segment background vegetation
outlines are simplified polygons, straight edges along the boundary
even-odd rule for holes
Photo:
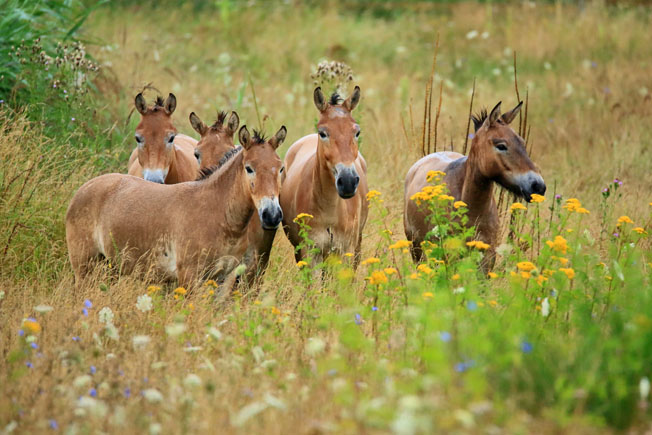
[[[200,432],[218,427],[233,432],[491,432],[586,432],[649,429],[649,380],[652,362],[649,231],[650,227],[652,78],[650,8],[638,6],[470,3],[362,6],[355,2],[264,4],[223,1],[174,6],[7,1],[0,16],[0,311],[5,326],[0,333],[1,428],[23,432],[54,430],[101,431]],[[334,261],[332,280],[312,281],[312,265],[296,268],[288,241],[279,233],[267,278],[258,292],[242,291],[227,308],[211,304],[211,283],[192,296],[131,277],[116,277],[108,267],[97,268],[94,284],[75,289],[67,258],[63,221],[67,204],[77,188],[92,176],[111,171],[125,172],[137,116],[132,116],[133,96],[144,88],[147,98],[174,92],[179,102],[175,118],[179,131],[195,135],[186,119],[191,110],[209,121],[218,110],[236,110],[245,124],[272,130],[285,123],[289,136],[281,155],[293,141],[313,131],[317,113],[312,102],[312,72],[324,58],[348,63],[364,96],[356,115],[363,132],[362,150],[369,164],[369,186],[382,194],[373,200],[363,245],[364,258],[374,258],[354,272]],[[424,91],[430,75],[436,35],[440,35],[433,100],[443,91],[437,150],[464,148],[471,87],[476,79],[475,106],[516,105],[513,64],[516,53],[520,96],[528,95],[531,154],[550,187],[545,201],[505,216],[515,237],[505,238],[495,280],[477,276],[475,265],[481,254],[452,232],[446,248],[417,270],[400,247],[403,178],[420,153]],[[573,196],[582,206],[561,208]]]

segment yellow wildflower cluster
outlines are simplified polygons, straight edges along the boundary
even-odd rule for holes
[[[367,201],[370,201],[381,196],[381,194],[379,191],[375,190],[371,190],[367,193],[366,197]]]
[[[546,281],[548,281],[548,278],[543,275],[539,275],[536,280],[536,281],[539,286],[543,286],[543,283]]]
[[[390,275],[394,274],[398,272],[397,269],[396,269],[392,267],[387,267],[389,268],[384,268],[384,270],[385,274]]]
[[[467,205],[464,201],[458,200],[460,201],[455,201],[453,205],[455,209],[458,209],[463,207],[467,207]]]
[[[564,266],[568,264],[569,260],[567,258],[563,257],[552,256],[551,258],[552,260],[556,260],[560,262]]]
[[[445,184],[433,186],[429,185],[425,186],[421,191],[414,194],[409,199],[413,201],[419,206],[422,202],[427,202],[434,198],[445,199],[455,199],[447,195],[443,195]]]
[[[587,209],[582,207],[580,201],[576,198],[569,198],[566,202],[566,203],[562,208],[566,209],[571,212],[575,212],[581,214],[588,214],[590,213]]]
[[[540,203],[544,201],[545,199],[546,198],[542,195],[536,194],[532,194],[531,197],[531,202],[534,203]]]
[[[305,261],[302,260],[296,263],[297,268],[301,268],[300,269],[308,265],[309,264]]]
[[[430,183],[434,181],[434,182],[438,182],[439,181],[446,175],[444,172],[440,171],[429,171],[426,177],[426,181]]]
[[[647,231],[644,228],[640,227],[636,227],[632,229],[634,231],[641,235],[647,235]]]
[[[424,264],[421,264],[417,266],[417,270],[427,275],[429,275],[431,274],[433,270],[428,266]]]
[[[174,291],[175,294],[184,295],[188,294],[187,293],[187,290],[185,288],[181,287],[177,287]]]
[[[526,210],[526,208],[522,203],[518,203],[517,201],[517,203],[513,203],[510,207],[510,212],[513,212],[517,210]]]
[[[424,292],[422,295],[423,299],[426,300],[432,299],[434,296],[435,295],[431,292]]]
[[[536,266],[531,262],[527,261],[517,262],[517,267],[520,271],[529,272],[536,270]]]
[[[380,261],[378,258],[374,257],[371,257],[361,262],[362,265],[366,265],[380,263]]]
[[[628,224],[632,224],[634,223],[631,218],[625,215],[624,216],[620,216],[617,221],[617,226],[620,226],[625,223]]]
[[[211,279],[207,281],[206,281],[204,285],[207,287],[217,288],[218,286],[217,282]]]
[[[401,249],[408,248],[412,243],[412,242],[405,240],[400,240],[389,246],[389,249]]]
[[[293,222],[298,223],[302,220],[305,219],[310,219],[314,218],[314,216],[310,214],[306,213],[299,213],[293,220]]]
[[[466,244],[468,247],[475,248],[481,250],[486,250],[490,248],[490,245],[481,241],[474,240],[474,241],[467,242]]]
[[[368,278],[370,284],[375,285],[385,284],[388,283],[388,279],[385,273],[382,271],[377,270],[377,271],[372,272],[370,276]]]
[[[161,287],[156,285],[151,285],[147,287],[147,292],[150,296],[151,295],[161,290]]]
[[[572,280],[573,279],[575,275],[575,271],[571,268],[559,268],[559,271],[563,272],[567,275],[568,279]]]
[[[24,330],[33,334],[37,334],[41,331],[41,327],[39,323],[37,321],[29,319],[25,319],[23,322],[22,326]]]
[[[554,250],[563,254],[566,254],[568,247],[566,239],[558,235],[556,235],[553,241],[546,241],[547,245]]]
[[[488,275],[489,278],[493,279],[497,279],[499,277],[498,274],[497,274],[493,272],[489,272]]]

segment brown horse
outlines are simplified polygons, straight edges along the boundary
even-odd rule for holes
[[[412,241],[412,255],[415,261],[420,261],[422,257],[421,244],[431,228],[426,210],[409,199],[427,185],[426,176],[429,171],[442,171],[446,174],[442,181],[447,185],[451,195],[467,204],[469,220],[467,224],[476,228],[476,239],[491,245],[482,266],[486,270],[491,268],[495,260],[495,246],[498,236],[499,222],[497,210],[493,195],[493,183],[496,182],[505,188],[530,202],[532,194],[545,194],[546,186],[539,170],[527,155],[523,140],[509,125],[521,109],[522,101],[513,110],[501,115],[499,102],[489,114],[484,109],[480,115],[473,117],[475,131],[468,157],[454,152],[437,152],[424,157],[415,163],[408,172],[405,180],[404,213],[404,226],[407,239]]]
[[[82,186],[72,199],[66,215],[66,236],[70,259],[78,283],[87,273],[93,258],[113,258],[122,254],[122,273],[130,273],[139,260],[150,260],[157,271],[171,278],[177,278],[182,286],[191,286],[198,278],[210,276],[230,283],[235,281],[233,270],[242,261],[247,245],[248,225],[256,209],[263,228],[275,229],[282,221],[282,212],[278,202],[281,180],[282,163],[275,151],[285,138],[287,130],[283,126],[270,140],[266,140],[257,133],[252,138],[245,125],[238,131],[242,148],[232,154],[223,166],[206,175],[202,180],[172,185],[160,185],[124,174],[109,174],[96,177]]]
[[[199,170],[218,165],[223,156],[229,151],[235,148],[233,137],[237,130],[239,125],[239,118],[236,112],[232,112],[226,125],[223,124],[226,119],[226,112],[219,112],[217,119],[209,128],[193,111],[189,117],[190,122],[194,130],[200,135],[200,139],[195,148],[194,153],[199,165]]]
[[[193,152],[198,141],[188,136],[177,134],[177,130],[171,122],[171,116],[176,107],[176,97],[171,93],[164,102],[159,96],[154,105],[149,109],[141,92],[135,97],[135,107],[141,115],[141,121],[136,129],[135,136],[137,146],[133,151],[129,159],[128,174],[136,176],[152,182],[170,184],[195,180],[198,173],[199,166]]]
[[[360,128],[350,114],[360,101],[360,88],[356,86],[351,96],[344,103],[336,92],[327,102],[319,86],[314,92],[314,101],[320,115],[317,127],[318,134],[311,134],[300,139],[289,148],[285,158],[286,175],[283,184],[280,198],[284,216],[284,229],[289,240],[296,247],[302,242],[298,225],[293,219],[300,213],[308,213],[314,217],[307,223],[311,228],[309,236],[319,250],[322,260],[332,252],[340,254],[347,252],[355,252],[354,266],[358,265],[363,228],[366,222],[368,211],[366,196],[368,190],[366,176],[366,163],[358,148]],[[298,261],[305,257],[306,252],[296,251],[294,258]]]
[[[237,128],[239,121],[238,115],[233,111],[225,128],[223,124],[227,114],[222,112],[218,115],[218,119],[211,127],[207,127],[193,111],[190,116],[191,125],[202,136],[194,153],[200,163],[200,170],[202,174],[212,171],[215,166],[219,167],[232,153],[237,151],[233,141],[233,134]],[[247,272],[247,280],[250,285],[256,277],[262,277],[266,269],[276,232],[276,228],[272,229],[265,229],[261,226],[259,217],[254,213],[248,226],[248,247],[245,256],[245,263],[249,266]]]

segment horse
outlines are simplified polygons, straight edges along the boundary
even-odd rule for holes
[[[194,152],[197,141],[191,137],[178,133],[171,121],[171,117],[176,107],[176,98],[171,92],[165,101],[158,96],[153,106],[149,109],[141,92],[135,98],[135,107],[141,115],[141,120],[136,128],[135,137],[137,145],[130,157],[128,165],[128,174],[161,184],[172,184],[195,180],[197,176],[199,168]]]
[[[200,170],[212,167],[218,165],[223,156],[229,151],[235,148],[233,137],[237,130],[239,125],[239,116],[234,110],[230,116],[226,125],[224,125],[227,116],[226,112],[219,112],[216,120],[209,128],[193,111],[189,116],[190,123],[194,130],[200,135],[200,139],[195,148],[194,155],[198,163]]]
[[[354,268],[359,264],[362,233],[368,214],[366,196],[368,189],[366,176],[367,166],[358,146],[360,128],[351,115],[360,100],[360,89],[357,85],[352,94],[344,102],[336,92],[327,101],[320,87],[316,88],[313,95],[315,104],[320,113],[317,125],[317,134],[311,134],[300,139],[289,148],[285,157],[285,173],[280,196],[281,206],[284,214],[283,227],[289,240],[295,248],[295,260],[299,263],[307,254],[304,249],[296,249],[303,241],[299,233],[300,227],[294,219],[302,212],[313,216],[308,223],[310,227],[308,235],[318,250],[317,258],[322,260],[330,254],[354,253]]]
[[[190,122],[194,129],[200,134],[201,138],[195,150],[195,154],[200,166],[200,175],[212,170],[213,167],[221,165],[223,160],[228,159],[230,154],[237,151],[233,141],[233,135],[238,126],[239,120],[237,113],[233,111],[225,127],[226,112],[219,113],[217,120],[211,127],[206,126],[194,112],[190,114]],[[258,216],[254,213],[248,226],[248,247],[245,256],[245,263],[249,266],[246,272],[246,279],[249,285],[253,284],[256,278],[262,277],[267,267],[276,233],[276,229],[263,229]]]
[[[404,228],[407,239],[412,242],[411,251],[414,262],[420,262],[424,256],[421,246],[432,226],[428,219],[427,211],[410,198],[427,184],[427,173],[431,171],[443,171],[445,175],[442,180],[456,201],[461,200],[467,205],[468,226],[475,226],[476,239],[490,245],[482,263],[482,268],[487,272],[492,268],[495,261],[495,245],[497,241],[499,228],[499,217],[493,193],[494,182],[530,202],[533,194],[544,195],[546,186],[538,168],[528,157],[524,140],[509,126],[521,109],[522,101],[512,110],[501,115],[500,101],[488,115],[486,109],[472,117],[475,129],[468,157],[454,152],[439,152],[428,155],[417,161],[409,170],[405,179],[404,202]]]
[[[197,279],[210,277],[225,283],[235,283],[236,268],[241,263],[247,247],[248,225],[256,210],[262,227],[268,229],[276,229],[283,219],[278,200],[280,190],[282,161],[275,151],[287,136],[284,125],[269,141],[255,131],[252,138],[244,125],[239,131],[241,148],[231,154],[221,167],[205,173],[202,180],[171,185],[162,185],[124,174],[107,174],[92,179],[83,185],[73,197],[66,214],[66,237],[70,260],[77,282],[81,282],[88,273],[93,260],[99,258],[115,258],[120,254],[122,262],[121,273],[129,274],[139,262],[149,262],[157,272],[171,279],[177,279],[180,285],[190,288]]]

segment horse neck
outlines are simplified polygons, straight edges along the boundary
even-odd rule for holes
[[[240,152],[206,180],[207,187],[202,193],[207,196],[204,200],[215,206],[213,222],[223,222],[230,235],[237,237],[245,233],[248,224],[253,214],[255,207],[247,186],[248,181],[243,170],[243,152]]]
[[[167,177],[166,178],[166,182],[170,181],[175,182],[188,181],[186,180],[181,180],[181,177],[179,165],[179,160],[177,154],[179,151],[173,143],[174,148],[172,154]]]
[[[322,209],[326,211],[332,210],[339,197],[333,180],[331,171],[328,168],[326,160],[322,153],[322,150],[318,144],[315,164],[312,177],[313,189],[313,200],[319,209]]]
[[[463,182],[461,190],[461,200],[467,204],[470,223],[474,223],[485,215],[489,207],[491,207],[493,196],[493,181],[481,174],[478,165],[478,155],[471,150],[469,156],[463,164],[459,173],[463,178]]]

